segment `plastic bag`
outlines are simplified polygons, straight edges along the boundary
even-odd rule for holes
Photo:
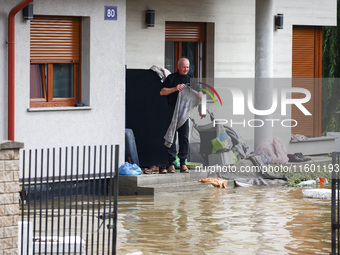
[[[280,138],[274,138],[273,141],[267,140],[262,141],[260,145],[256,148],[256,153],[264,154],[270,157],[271,158],[273,163],[280,163],[284,164],[288,163],[288,159],[284,143],[282,141]]]
[[[217,151],[225,148],[225,143],[223,142],[218,138],[215,138],[211,140],[213,147],[212,152],[213,154],[217,152]]]
[[[180,164],[180,158],[178,156],[178,152],[176,155],[176,158],[174,162],[174,165],[176,169],[179,169],[181,165]],[[187,160],[185,160],[185,163],[187,163]]]
[[[140,175],[142,174],[142,170],[141,169],[138,165],[134,164],[131,164],[127,162],[124,163],[124,164],[119,167],[119,175]]]
[[[299,186],[309,186],[316,185],[316,180],[306,180],[308,181],[303,181],[297,184]]]
[[[230,150],[231,149],[233,144],[231,139],[229,135],[226,132],[223,126],[222,125],[218,125],[217,134],[218,132],[217,137],[211,140],[213,147],[212,152],[213,154],[221,150],[226,149]]]

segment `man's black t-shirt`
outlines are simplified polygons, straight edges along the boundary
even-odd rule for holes
[[[166,78],[163,83],[163,87],[170,88],[177,86],[179,84],[185,84],[189,86],[190,86],[190,79],[191,77],[187,75],[181,75],[177,72],[174,73],[169,75]],[[173,93],[172,93],[167,96],[168,104],[174,107],[175,107],[177,100],[178,95],[178,91],[177,91]]]

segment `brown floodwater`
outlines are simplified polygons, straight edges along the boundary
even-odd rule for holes
[[[166,193],[153,196],[133,196],[119,197],[118,235],[117,254],[206,254],[295,254],[329,254],[331,250],[331,226],[330,219],[331,213],[330,200],[322,200],[303,198],[301,189],[282,187],[269,187],[261,186],[226,190],[208,186],[203,191],[176,193]]]

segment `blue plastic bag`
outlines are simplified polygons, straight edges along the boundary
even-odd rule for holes
[[[131,164],[127,162],[124,163],[124,164],[119,167],[119,175],[140,175],[142,174],[142,170],[141,169],[138,165],[134,164]]]

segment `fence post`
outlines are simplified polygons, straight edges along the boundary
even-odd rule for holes
[[[18,254],[18,236],[19,206],[19,190],[20,192],[19,183],[19,149],[23,147],[23,143],[8,141],[2,141],[0,144],[0,248],[4,252],[0,254]]]

